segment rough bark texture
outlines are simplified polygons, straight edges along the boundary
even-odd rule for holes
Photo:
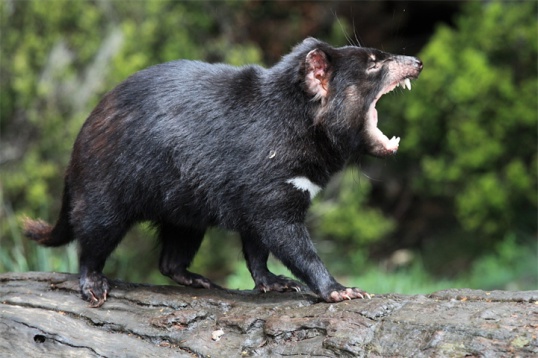
[[[102,308],[94,309],[80,299],[77,275],[52,273],[0,274],[0,356],[29,357],[53,356],[78,357],[169,357],[194,357],[294,356],[345,357],[357,356],[380,357],[538,357],[538,291],[517,292],[462,290],[449,290],[426,295],[379,295],[369,300],[356,300],[334,304],[320,303],[316,297],[308,293],[260,294],[252,292],[191,289],[182,287],[138,285],[115,281],[109,299]]]

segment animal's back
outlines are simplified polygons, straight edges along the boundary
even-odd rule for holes
[[[274,140],[280,138],[266,132],[274,131],[278,124],[266,122],[271,116],[263,112],[263,104],[259,97],[263,69],[253,66],[238,68],[225,65],[214,65],[193,61],[175,61],[151,67],[136,73],[106,95],[87,120],[76,141],[67,177],[76,203],[83,203],[74,208],[76,217],[82,217],[84,213],[76,214],[77,210],[105,213],[121,213],[126,221],[151,220],[163,216],[174,221],[187,221],[201,225],[215,224],[224,214],[233,218],[235,202],[241,192],[248,196],[248,190],[264,180],[259,164],[262,156],[270,156],[271,149],[279,146]]]

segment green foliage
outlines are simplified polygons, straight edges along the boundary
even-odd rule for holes
[[[330,187],[325,190],[321,199],[316,201],[311,209],[311,215],[308,221],[312,229],[312,233],[321,255],[328,261],[333,263],[330,268],[336,273],[358,274],[369,264],[365,254],[370,246],[384,238],[394,230],[396,225],[395,221],[388,218],[377,208],[368,205],[367,201],[371,192],[371,183],[366,177],[360,177],[356,168],[351,168],[341,173],[333,179]]]
[[[487,254],[483,256],[475,262],[467,278],[467,287],[487,289],[505,289],[514,290],[535,289],[538,285],[538,242],[533,242],[522,245],[518,243],[515,235],[510,234],[503,240],[495,244],[493,252]]]
[[[425,294],[449,288],[461,288],[468,287],[459,280],[443,279],[437,278],[429,274],[421,259],[416,259],[411,265],[397,270],[388,270],[378,266],[370,266],[368,269],[361,273],[360,277],[347,277],[342,278],[342,282],[349,286],[358,287],[370,293],[377,294],[391,293],[410,294]]]
[[[319,252],[328,267],[342,279],[372,292],[425,292],[449,287],[502,288],[531,288],[537,285],[535,240],[536,235],[538,158],[536,148],[538,96],[536,2],[469,2],[453,28],[441,24],[420,55],[426,68],[406,96],[389,95],[378,104],[383,131],[403,136],[399,154],[387,165],[382,161],[368,161],[373,168],[383,167],[384,177],[394,170],[394,181],[373,182],[359,175],[356,169],[344,171],[316,201],[308,221]],[[23,1],[7,0],[0,2],[0,146],[0,271],[77,271],[76,246],[56,249],[41,248],[21,236],[19,218],[25,215],[53,222],[59,210],[63,172],[68,162],[72,145],[81,125],[101,96],[134,72],[151,65],[180,58],[221,61],[236,65],[262,62],[262,51],[248,39],[263,41],[265,35],[250,37],[236,25],[252,17],[262,22],[265,11],[276,11],[280,17],[288,16],[285,28],[294,34],[307,27],[297,7],[288,14],[273,3],[180,1]],[[249,288],[253,285],[241,257],[237,235],[212,229],[191,268],[230,287]],[[136,227],[109,260],[105,271],[111,276],[132,281],[168,283],[155,268],[159,256],[152,229],[145,224]],[[416,236],[416,227],[431,227],[421,238],[423,253],[407,266],[389,270],[369,262],[371,248],[395,247],[396,237]],[[393,188],[395,182],[407,189],[418,218],[405,223],[392,209],[404,194]],[[330,25],[329,32],[317,35],[336,45],[347,44],[344,32],[353,33],[344,18]],[[432,260],[449,267],[454,276],[442,280],[427,272]],[[277,273],[290,274],[273,260],[270,265]],[[444,260],[448,253],[460,260]],[[289,35],[290,44],[298,40]],[[435,222],[429,212],[436,212]]]
[[[514,235],[507,237],[495,245],[493,252],[483,255],[473,263],[472,267],[467,271],[463,271],[452,277],[438,277],[429,273],[424,264],[423,257],[417,257],[407,266],[401,267],[395,270],[387,270],[380,267],[370,267],[358,278],[349,279],[350,285],[354,285],[375,293],[389,293],[394,292],[408,294],[427,293],[452,288],[466,288],[488,290],[522,290],[535,289],[538,285],[538,243],[534,242],[522,244],[517,242]]]
[[[335,199],[327,199],[317,203],[312,209],[312,212],[319,217],[317,233],[335,240],[342,246],[361,247],[366,247],[390,233],[395,228],[395,222],[385,217],[379,209],[371,208],[367,206],[367,201],[371,188],[370,182],[366,179],[362,177],[358,182],[356,170],[352,169],[343,172],[339,177],[334,179],[339,184]]]
[[[388,117],[404,117],[401,121],[393,120],[393,130],[402,133],[400,160],[411,164],[407,170],[420,171],[414,179],[413,192],[418,196],[445,203],[446,207],[453,208],[462,232],[472,233],[477,241],[496,242],[511,233],[526,236],[535,235],[537,211],[537,162],[538,86],[537,65],[538,51],[536,14],[538,5],[534,2],[518,3],[496,2],[487,3],[473,2],[466,5],[464,14],[458,18],[456,29],[441,24],[420,56],[425,65],[423,73],[413,86],[412,93],[385,105]]]

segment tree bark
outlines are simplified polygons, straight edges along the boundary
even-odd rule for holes
[[[322,303],[311,293],[259,293],[248,291],[206,290],[172,286],[153,286],[113,281],[109,298],[102,308],[92,309],[79,296],[78,275],[53,273],[7,273],[0,276],[0,356],[5,357],[193,357],[300,356],[339,357],[524,357],[538,356],[538,291],[515,292],[454,289],[426,295],[377,295],[369,300],[355,300],[334,304]]]

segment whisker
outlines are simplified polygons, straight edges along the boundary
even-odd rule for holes
[[[335,17],[341,29],[343,34],[346,39],[346,40],[350,45],[354,45],[352,40],[345,29],[337,14],[335,10],[333,10],[333,14]]]
[[[360,41],[356,32],[356,30],[354,18],[352,20],[353,31],[356,42],[358,47],[362,47],[361,41]]]

